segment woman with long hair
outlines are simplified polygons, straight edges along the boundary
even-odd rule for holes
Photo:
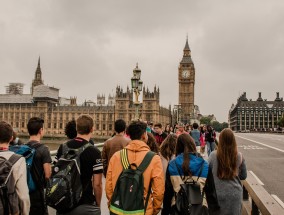
[[[192,182],[193,180],[199,184],[201,189],[204,187],[208,172],[208,163],[197,153],[195,144],[193,139],[187,134],[181,134],[177,139],[176,151],[175,152],[176,158],[170,161],[167,169],[166,176],[166,184],[163,205],[162,215],[167,215],[172,214],[174,208],[175,202],[175,193],[178,193],[180,189],[180,185],[186,182]]]
[[[166,172],[168,165],[169,161],[173,159],[175,156],[175,151],[177,140],[177,136],[174,134],[169,134],[165,140],[162,143],[160,147],[160,156],[162,161],[163,169],[165,175],[166,177]]]
[[[149,146],[150,150],[158,154],[159,152],[159,147],[153,134],[149,132],[147,132],[148,138],[147,145]]]
[[[242,185],[240,180],[244,180],[247,176],[245,160],[240,152],[238,152],[236,140],[234,134],[231,129],[227,128],[220,133],[219,139],[219,143],[217,151],[213,151],[210,155],[208,160],[210,168],[212,171],[217,196],[220,208],[217,214],[221,214],[240,215],[242,211],[242,200],[243,192]],[[209,209],[210,211],[210,204]]]

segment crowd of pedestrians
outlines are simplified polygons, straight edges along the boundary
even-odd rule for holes
[[[91,116],[84,114],[66,124],[65,131],[68,141],[59,146],[54,162],[52,161],[49,148],[40,141],[44,135],[44,120],[37,117],[30,118],[27,126],[30,137],[28,143],[22,143],[19,139],[9,123],[2,121],[0,125],[0,181],[1,189],[0,214],[44,215],[48,214],[47,206],[55,208],[58,215],[103,214],[100,209],[102,196],[105,192],[108,203],[110,214],[137,214],[155,215],[160,212],[164,215],[190,214],[241,214],[242,192],[241,180],[246,179],[246,166],[244,157],[237,149],[237,145],[234,134],[230,129],[225,129],[221,132],[217,141],[216,133],[212,127],[195,123],[191,126],[180,122],[173,126],[150,122],[134,121],[127,125],[123,118],[115,121],[115,134],[104,143],[101,153],[92,140],[92,136],[94,129],[94,122]],[[28,147],[30,154],[20,152],[24,147]],[[103,176],[107,179],[104,189],[102,183]],[[33,159],[31,164],[28,159]]]

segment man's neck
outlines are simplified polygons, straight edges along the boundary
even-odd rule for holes
[[[40,135],[32,135],[34,136],[30,136],[29,140],[31,141],[35,141],[40,142],[41,138]]]
[[[119,133],[116,132],[116,135],[123,136],[125,135],[125,132],[124,131]]]
[[[77,137],[80,138],[81,138],[89,142],[91,137],[91,135],[90,134],[86,135],[77,134]]]
[[[7,143],[1,143],[0,146],[0,148],[8,148],[9,146],[9,144]]]

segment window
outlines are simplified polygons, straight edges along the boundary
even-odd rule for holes
[[[109,124],[109,130],[112,130],[112,124]]]
[[[99,124],[96,124],[96,130],[99,130],[100,128]]]
[[[62,127],[62,123],[60,123],[59,128],[62,129],[63,125]]]
[[[57,126],[55,122],[54,124],[54,128],[55,130]]]
[[[103,125],[103,129],[101,130],[105,130],[106,129],[106,125],[104,123]]]

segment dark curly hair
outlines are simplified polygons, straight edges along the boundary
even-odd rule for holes
[[[77,135],[76,125],[76,121],[74,119],[70,121],[66,124],[65,129],[65,135],[70,139],[74,139]]]
[[[147,124],[141,121],[134,121],[128,126],[127,130],[127,134],[128,133],[132,141],[133,140],[139,140],[141,139],[143,134],[146,132]]]

